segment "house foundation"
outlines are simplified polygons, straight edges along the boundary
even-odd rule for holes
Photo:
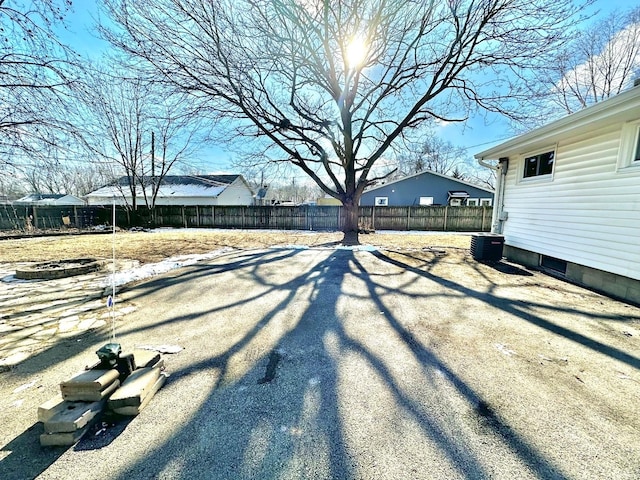
[[[529,267],[535,268],[568,281],[635,305],[640,305],[640,281],[619,275],[570,262],[563,262],[566,268],[562,270],[555,268],[549,268],[545,266],[545,257],[537,253],[511,246],[504,245],[504,256],[510,261]]]

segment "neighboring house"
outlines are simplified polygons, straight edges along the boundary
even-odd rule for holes
[[[316,205],[321,206],[342,206],[342,202],[338,199],[335,198],[328,195],[324,195],[326,196],[321,197],[316,200]]]
[[[191,175],[187,176],[166,176],[162,178],[155,205],[179,205],[184,206],[203,205],[237,205],[247,206],[252,204],[254,199],[254,193],[242,175]],[[115,203],[119,205],[125,204],[132,205],[132,200],[127,177],[120,177],[114,185],[108,185],[86,195],[87,200],[89,205],[105,205]],[[146,206],[143,188],[138,185],[136,192],[138,206]],[[152,192],[151,187],[147,187],[146,194],[151,199]],[[144,183],[151,184],[152,178],[146,177]]]
[[[33,193],[12,202],[14,206],[85,206],[86,202],[81,198],[72,195],[58,194],[49,194]]]
[[[432,171],[425,171],[404,178],[389,182],[366,190],[362,195],[360,201],[360,206],[411,206],[416,205],[491,206],[493,202],[494,191]]]
[[[503,233],[505,238],[505,254],[510,260],[556,272],[570,280],[636,303],[640,303],[640,87],[637,86],[616,96],[477,154],[478,161],[484,165],[486,160],[499,160],[498,179],[492,229],[493,233]]]

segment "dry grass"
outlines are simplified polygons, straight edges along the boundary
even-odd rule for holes
[[[115,236],[115,249],[117,258],[138,260],[143,263],[156,262],[166,258],[178,255],[207,253],[224,247],[248,249],[282,245],[330,246],[340,244],[343,235],[339,232],[326,232],[328,233],[285,231],[281,232],[249,231],[168,230],[160,233],[132,232],[118,232]],[[112,234],[85,234],[75,235],[18,239],[6,239],[0,241],[0,262],[24,262],[54,260],[73,258],[111,258],[114,238]],[[364,245],[371,245],[387,249],[418,249],[428,247],[470,248],[470,237],[465,235],[384,234],[360,234],[360,242]]]

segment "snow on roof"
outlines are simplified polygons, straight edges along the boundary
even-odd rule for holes
[[[184,197],[218,197],[227,187],[227,185],[206,187],[201,185],[162,185],[158,190],[158,198]],[[123,194],[130,195],[128,188],[124,188],[113,186],[105,186],[86,195],[89,197],[97,197],[106,198],[121,197]],[[141,187],[136,187],[136,194],[143,197],[143,192]],[[149,197],[152,193],[151,187],[147,187],[146,192]]]
[[[158,193],[158,198],[197,197],[217,197],[241,175],[198,175],[196,176],[165,176],[160,180],[161,184]],[[110,185],[102,187],[88,194],[87,197],[94,197],[107,198],[120,197],[124,194],[129,195],[129,178],[125,176],[119,178],[114,185]],[[152,177],[144,177],[144,182],[149,185],[146,189],[147,195],[151,197],[152,191]],[[139,185],[136,189],[136,195],[143,196],[142,188]]]
[[[83,205],[86,203],[80,198],[72,195],[58,194],[49,194],[33,193],[12,202],[17,205],[21,205],[64,206]]]

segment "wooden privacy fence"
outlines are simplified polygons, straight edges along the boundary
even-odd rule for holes
[[[422,206],[413,206],[409,207],[360,207],[359,222],[366,228],[370,226],[372,230],[407,230],[430,231],[490,231],[492,211],[492,207],[478,207]]]
[[[62,207],[54,206],[24,206],[0,205],[0,230],[13,230],[24,231],[69,228],[76,228],[85,229],[108,222],[110,209],[97,206],[66,206]]]
[[[116,208],[116,222],[118,226],[126,228],[134,226],[263,229],[328,231],[342,230],[341,207],[335,206],[157,206],[151,210],[143,208],[131,213],[122,207]],[[411,206],[407,207],[359,207],[359,223],[362,228],[370,230],[472,231],[490,231],[492,208],[485,207]],[[112,223],[112,207],[22,207],[0,206],[0,230],[62,229],[66,227],[85,228]]]
[[[323,230],[339,231],[342,227],[341,214],[342,207],[333,206],[157,206],[152,211],[148,211],[146,218],[142,219],[144,223],[158,226],[263,229],[306,230],[318,231]],[[372,230],[412,230],[435,231],[490,231],[492,210],[488,207],[413,206],[409,207],[359,207],[359,222],[361,227]],[[126,222],[124,212],[118,214],[118,224]]]

